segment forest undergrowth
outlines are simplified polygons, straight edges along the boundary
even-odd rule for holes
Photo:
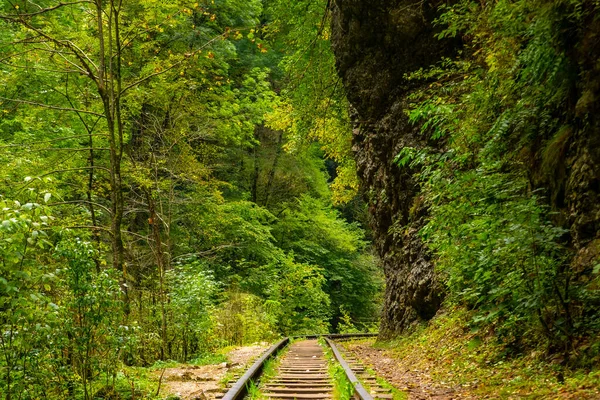
[[[578,58],[590,43],[585,39],[589,22],[598,20],[598,5],[586,2],[553,2],[522,0],[482,5],[467,1],[441,6],[436,21],[438,39],[459,39],[464,43],[454,58],[445,58],[436,65],[405,75],[408,82],[426,82],[430,84],[408,93],[408,118],[429,141],[423,148],[404,147],[395,159],[401,169],[413,173],[422,190],[411,211],[418,213],[424,203],[428,214],[419,235],[433,255],[436,268],[447,289],[447,305],[460,305],[472,311],[472,324],[489,329],[516,354],[541,349],[560,358],[564,364],[587,368],[597,365],[600,347],[597,337],[600,328],[598,234],[597,225],[574,205],[580,199],[594,197],[595,183],[580,175],[567,178],[567,170],[583,165],[591,171],[595,168],[593,159],[583,156],[576,165],[566,166],[576,158],[575,152],[596,152],[593,142],[582,144],[585,137],[595,135],[590,110],[583,102],[594,85],[583,72],[575,72],[584,65]],[[576,43],[576,54],[571,53],[568,43]],[[582,145],[582,150],[569,150]]]
[[[548,399],[596,399],[600,394],[600,373],[594,369],[565,368],[560,357],[550,356],[539,349],[515,355],[509,347],[499,341],[492,329],[480,329],[472,324],[472,312],[459,308],[444,310],[426,325],[417,327],[403,337],[388,341],[356,340],[347,344],[346,348],[350,349],[377,372],[400,389],[414,395],[435,398],[483,398],[504,399],[515,398]]]

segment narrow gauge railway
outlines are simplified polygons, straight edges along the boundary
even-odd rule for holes
[[[251,383],[257,384],[259,389],[264,397],[271,399],[291,400],[296,399],[301,400],[312,399],[317,400],[332,399],[334,395],[334,389],[333,378],[329,372],[330,361],[326,359],[324,349],[319,343],[315,335],[295,339],[290,345],[291,338],[286,338],[275,344],[259,358],[229,390],[221,400],[241,400],[246,396]],[[351,334],[347,335],[322,335],[333,354],[336,362],[340,364],[348,380],[353,386],[355,399],[365,400],[382,399],[392,399],[391,390],[380,386],[375,377],[371,376],[360,362],[350,354],[343,353],[336,345],[332,339],[345,340],[358,337],[375,336],[372,334]],[[288,350],[280,358],[275,376],[261,383],[261,375],[266,362],[281,353],[284,349]]]

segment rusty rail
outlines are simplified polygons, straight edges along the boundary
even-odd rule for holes
[[[221,400],[235,400],[242,399],[246,394],[248,390],[248,385],[258,377],[262,371],[265,362],[283,348],[289,343],[290,338],[286,337],[274,345],[257,360],[248,370],[229,390]]]
[[[356,396],[361,400],[373,400],[373,398],[369,392],[364,388],[354,373],[337,348],[333,341],[326,337],[325,338],[326,342],[332,350],[335,357],[342,367],[348,379],[351,383],[353,385]]]

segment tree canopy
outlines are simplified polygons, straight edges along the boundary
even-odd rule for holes
[[[327,106],[311,85],[321,78],[317,69],[303,79],[289,78],[310,64],[300,39],[312,34],[320,47],[327,46],[322,29],[298,34],[297,27],[310,27],[312,20],[295,20],[282,3],[256,0],[152,1],[14,1],[0,5],[0,83],[0,161],[2,165],[0,247],[1,268],[0,289],[1,331],[0,391],[10,398],[90,398],[118,373],[120,363],[143,366],[170,359],[189,360],[225,346],[272,339],[283,334],[336,331],[342,317],[367,330],[376,320],[376,297],[382,284],[362,226],[364,207],[337,210],[334,205],[355,199],[356,186],[343,169],[349,161],[349,141],[343,151],[326,140],[341,132],[348,139],[342,96],[338,90]],[[327,68],[326,80],[334,81],[333,60],[330,56],[320,68]],[[293,83],[314,96],[309,102],[291,88]],[[322,18],[323,3],[310,12],[310,19]],[[291,60],[300,55],[304,60],[292,67]]]

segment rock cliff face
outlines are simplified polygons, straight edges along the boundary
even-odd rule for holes
[[[436,4],[411,0],[336,0],[332,6],[332,45],[337,61],[338,71],[343,80],[354,115],[354,146],[359,176],[370,205],[371,224],[375,235],[375,245],[383,262],[386,279],[386,291],[381,333],[383,337],[393,336],[417,321],[431,318],[439,308],[442,298],[442,290],[437,281],[430,258],[417,234],[423,223],[424,213],[419,200],[419,190],[410,173],[402,172],[392,161],[404,145],[419,148],[426,144],[426,138],[418,134],[418,129],[410,125],[405,114],[407,94],[424,84],[406,81],[404,74],[436,63],[442,56],[451,54],[454,47],[452,43],[440,41],[434,38],[434,29],[431,23],[435,17]]]
[[[570,265],[574,286],[579,285],[589,288],[591,293],[598,293],[598,274],[593,272],[593,268],[600,263],[600,61],[600,22],[595,12],[590,14],[576,29],[577,36],[565,41],[565,51],[570,60],[571,67],[578,78],[573,83],[571,101],[565,106],[567,115],[565,135],[560,155],[551,169],[537,168],[535,177],[544,176],[538,181],[534,181],[535,186],[549,188],[552,208],[560,214],[562,225],[569,230],[573,258]],[[579,298],[575,300],[577,310],[591,319],[597,318],[600,307],[600,299],[596,294],[592,300]],[[590,1],[584,6],[593,9]]]
[[[354,122],[354,146],[359,176],[370,207],[371,222],[375,237],[375,244],[383,262],[387,285],[381,331],[384,338],[401,332],[415,322],[431,318],[439,308],[443,295],[429,256],[417,234],[426,217],[426,211],[421,205],[418,187],[409,173],[403,172],[392,162],[403,146],[419,147],[440,145],[430,143],[409,123],[405,114],[407,95],[425,83],[405,80],[405,74],[436,63],[442,57],[451,55],[459,45],[455,42],[445,42],[435,39],[435,29],[432,24],[438,4],[413,0],[331,0],[332,44],[339,74],[343,80],[352,109]],[[533,186],[547,188],[551,205],[560,217],[558,222],[570,230],[569,244],[574,254],[572,265],[575,280],[584,285],[593,278],[592,268],[600,258],[600,100],[600,65],[597,60],[600,55],[600,22],[590,16],[589,24],[575,29],[579,33],[565,49],[577,74],[574,84],[572,102],[565,111],[568,120],[557,158],[549,171],[542,164],[543,148],[531,149],[531,158],[540,161],[527,167]]]

